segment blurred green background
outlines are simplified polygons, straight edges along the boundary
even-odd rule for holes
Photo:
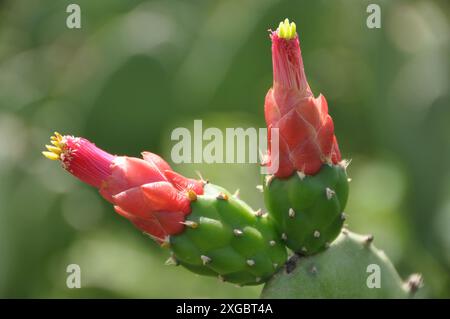
[[[403,278],[414,272],[422,273],[426,282],[421,297],[450,297],[450,88],[449,44],[450,3],[446,1],[370,1],[348,0],[330,1],[252,0],[202,1],[171,0],[167,1],[110,0],[44,1],[9,0],[0,3],[0,297],[201,297],[258,297],[261,287],[241,288],[212,279],[193,275],[184,269],[165,266],[163,262],[168,255],[121,217],[91,188],[78,181],[40,154],[53,131],[87,137],[111,153],[138,156],[141,150],[152,150],[169,158],[171,148],[170,131],[178,126],[192,126],[194,119],[204,119],[204,127],[264,127],[263,112],[264,96],[271,83],[270,43],[267,30],[286,17],[297,22],[308,79],[316,96],[321,92],[327,97],[343,156],[353,159],[348,171],[352,178],[350,199],[347,210],[350,228],[358,232],[375,234],[375,244],[390,256]],[[241,194],[254,208],[263,207],[262,195],[254,188],[259,181],[257,165],[248,164],[219,164],[215,165],[176,165],[175,169],[192,177],[198,169],[205,177],[230,189],[241,188]],[[66,266],[72,263],[80,264],[82,273],[82,289],[67,289],[66,284]],[[81,5],[82,29],[66,28],[66,7],[70,2]],[[381,4],[382,29],[368,29],[366,8],[369,3]]]

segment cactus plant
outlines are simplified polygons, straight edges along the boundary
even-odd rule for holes
[[[247,204],[221,187],[200,180],[188,179],[174,172],[162,158],[155,154],[148,152],[142,153],[144,159],[122,156],[114,156],[102,150],[86,139],[57,133],[51,138],[52,145],[46,145],[48,150],[42,153],[51,160],[60,160],[65,169],[80,180],[99,189],[101,195],[114,205],[116,212],[130,220],[134,225],[157,241],[160,245],[171,249],[172,254],[167,264],[179,264],[198,274],[217,276],[221,280],[243,285],[261,284],[270,278],[276,270],[283,265],[287,257],[286,250],[270,218],[261,211],[254,212]]]
[[[339,236],[326,251],[307,257],[296,255],[292,256],[283,269],[276,273],[270,281],[265,286],[261,296],[263,298],[353,298],[410,298],[421,285],[421,276],[416,274],[411,276],[407,281],[403,282],[392,264],[385,254],[373,245],[373,235],[364,236],[355,234],[344,229]]]
[[[324,249],[340,233],[345,217],[344,210],[348,194],[348,183],[346,173],[347,162],[342,160],[334,130],[333,120],[328,113],[328,107],[324,96],[314,97],[306,78],[295,24],[287,19],[281,23],[276,31],[271,32],[273,72],[273,85],[266,95],[265,104],[265,116],[268,129],[269,155],[266,163],[278,162],[278,168],[274,175],[265,176],[263,187],[266,204],[285,240],[288,247],[301,254],[309,255]],[[278,129],[279,149],[277,153],[271,153],[272,129]]]
[[[286,19],[270,35],[272,41],[273,83],[265,98],[265,117],[268,129],[269,151],[265,165],[277,167],[274,175],[265,175],[262,189],[269,212],[254,211],[235,194],[201,179],[190,179],[178,174],[158,155],[144,151],[141,158],[112,155],[102,150],[86,139],[55,133],[43,154],[47,158],[60,161],[64,169],[82,181],[97,188],[102,196],[114,206],[115,211],[127,219],[162,246],[172,251],[167,264],[180,265],[197,274],[217,277],[221,280],[241,285],[256,285],[266,282],[261,298],[408,298],[421,286],[421,275],[412,275],[405,284],[385,254],[373,246],[373,236],[360,236],[342,228],[346,217],[344,210],[348,196],[347,161],[342,160],[334,130],[334,125],[324,96],[314,97],[305,76],[296,25]],[[273,128],[277,130],[279,149],[271,149]],[[295,252],[287,262],[287,247]]]

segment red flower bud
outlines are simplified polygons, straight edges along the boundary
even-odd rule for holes
[[[314,97],[306,78],[301,53],[298,36],[295,31],[295,24],[291,23],[286,19],[275,32],[271,32],[273,72],[273,87],[268,91],[265,101],[265,117],[268,129],[268,137],[269,151],[271,147],[271,128],[279,128],[279,168],[275,175],[279,177],[288,177],[295,171],[300,171],[308,175],[314,175],[319,171],[323,163],[331,163],[336,164],[342,159],[334,132],[334,127],[332,119],[328,113],[328,106],[324,96]]]
[[[166,161],[157,155],[149,152],[142,152],[143,159],[132,157],[112,155],[102,150],[86,139],[56,133],[51,139],[52,145],[46,145],[48,151],[42,152],[46,157],[53,160],[60,160],[65,169],[80,180],[99,189],[101,195],[114,205],[116,212],[130,220],[136,227],[149,234],[161,243],[167,236],[183,232],[185,217],[191,212],[190,203],[199,195],[203,194],[203,181],[189,179],[174,172]]]

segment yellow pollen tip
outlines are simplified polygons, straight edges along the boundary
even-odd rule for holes
[[[43,151],[42,154],[47,158],[51,160],[57,160],[61,159],[61,156],[60,156],[63,151],[64,145],[63,137],[60,133],[56,132],[55,132],[53,136],[50,137],[50,141],[52,145],[45,145],[45,146],[48,151]]]
[[[45,151],[43,151],[42,154],[47,158],[51,160],[59,160],[60,158],[61,157],[57,154],[51,152]]]
[[[59,155],[62,151],[61,148],[57,147],[58,146],[45,145],[45,146],[48,150],[49,151],[51,152]]]
[[[295,38],[296,34],[296,24],[293,22],[291,22],[290,24],[289,19],[286,18],[283,22],[280,22],[277,32],[278,37],[288,40]]]

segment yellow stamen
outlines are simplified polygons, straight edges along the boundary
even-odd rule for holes
[[[45,145],[45,146],[48,150],[49,151],[51,152],[59,155],[62,151],[61,148],[57,147],[58,146]]]
[[[281,21],[277,30],[277,33],[280,38],[283,38],[289,40],[295,38],[296,34],[296,24],[293,22],[290,23],[288,19],[286,18],[282,23]]]
[[[50,141],[52,145],[45,145],[48,151],[43,151],[42,154],[47,158],[53,160],[57,160],[61,159],[61,153],[63,152],[65,145],[63,136],[59,133],[55,132],[53,136],[50,137]]]
[[[291,22],[290,27],[291,32],[291,36],[293,39],[296,35],[296,24],[293,22]]]
[[[45,151],[43,151],[42,154],[47,158],[51,160],[59,160],[60,156],[57,154],[51,152]]]
[[[286,35],[285,34],[286,30],[284,26],[283,22],[280,22],[278,30],[278,36],[281,38],[285,38]]]

